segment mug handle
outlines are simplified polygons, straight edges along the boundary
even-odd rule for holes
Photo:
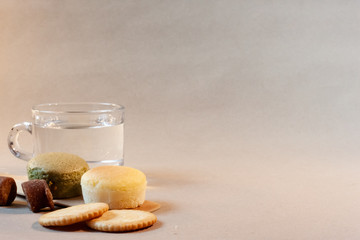
[[[26,131],[31,134],[32,134],[32,123],[30,122],[25,122],[14,125],[11,129],[8,136],[8,146],[10,150],[11,153],[16,157],[26,161],[30,160],[32,158],[33,154],[23,150],[19,144],[18,139],[20,133],[24,131]]]

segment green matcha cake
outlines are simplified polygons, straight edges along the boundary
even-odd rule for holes
[[[89,167],[85,160],[76,155],[67,153],[55,152],[50,152],[37,155],[30,160],[27,165],[27,172],[29,180],[36,179],[44,179],[48,184],[54,198],[68,198],[75,197],[81,195],[81,188],[80,183],[81,177],[89,168]]]

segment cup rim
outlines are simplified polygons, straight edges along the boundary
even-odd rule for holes
[[[88,113],[92,114],[103,113],[110,113],[116,111],[124,111],[125,107],[121,105],[113,103],[103,102],[61,102],[57,103],[53,102],[55,103],[45,103],[37,104],[32,106],[32,112],[35,113],[57,114],[81,114]],[[69,108],[70,106],[74,107],[75,105],[79,105],[80,109],[62,110],[57,110],[51,109],[51,110],[48,108],[54,108],[59,107],[59,108],[68,106]],[[93,105],[98,107],[98,109],[83,110],[82,111],[80,106],[84,107],[85,106],[89,107]]]

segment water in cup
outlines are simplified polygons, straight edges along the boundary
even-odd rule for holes
[[[90,167],[95,167],[101,165],[124,165],[123,153],[124,133],[124,114],[125,108],[119,104],[109,103],[79,102],[81,103],[51,103],[39,104],[32,107],[32,122],[25,122],[14,125],[11,129],[8,136],[8,145],[9,149],[14,156],[20,159],[27,161],[38,154],[50,152],[64,152],[78,155],[88,162]],[[18,141],[20,133],[28,133],[32,135],[33,143],[33,152],[26,151]]]
[[[122,123],[114,125],[105,125],[75,124],[59,123],[53,124],[51,122],[44,126],[34,125],[33,130],[34,138],[37,144],[34,145],[34,153],[55,152],[65,152],[75,154],[86,160],[91,168],[100,165],[123,165],[123,140],[124,124]]]

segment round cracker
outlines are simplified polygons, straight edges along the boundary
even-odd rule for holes
[[[41,216],[38,221],[43,226],[64,226],[69,225],[80,222],[89,220],[100,216],[110,208],[106,203],[89,203],[87,204],[81,204],[47,213]]]
[[[91,220],[86,222],[87,226],[93,229],[106,232],[123,232],[132,231],[145,228],[150,226],[154,224],[157,220],[156,216],[152,213],[146,211],[138,210],[110,210],[106,212],[100,217]]]

